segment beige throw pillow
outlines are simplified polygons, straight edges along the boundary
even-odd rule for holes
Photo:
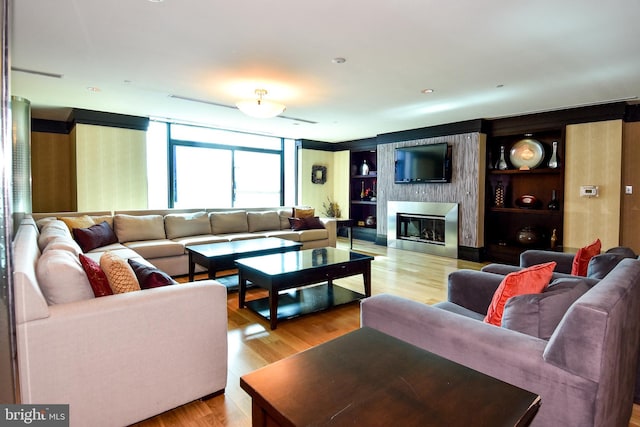
[[[141,289],[135,273],[129,264],[125,259],[118,256],[110,251],[106,251],[100,258],[100,266],[107,277],[110,286],[114,294],[136,291]]]

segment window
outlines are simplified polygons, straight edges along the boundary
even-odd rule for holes
[[[149,207],[158,208],[166,207],[185,208],[272,207],[295,204],[295,140],[187,125],[151,122],[148,133]],[[164,207],[160,200],[164,199]]]

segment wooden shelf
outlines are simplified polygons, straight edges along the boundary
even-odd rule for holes
[[[376,205],[377,201],[356,200],[353,200],[352,199],[351,204],[356,205]]]
[[[561,174],[561,169],[559,168],[549,169],[551,168],[536,168],[538,169],[523,170],[515,169],[499,170],[495,169],[488,171],[492,175],[507,175],[530,174]]]
[[[350,177],[353,179],[376,179],[377,177],[377,175],[355,175]]]

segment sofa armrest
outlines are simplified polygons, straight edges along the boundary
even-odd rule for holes
[[[25,403],[70,403],[71,417],[79,425],[98,425],[94,414],[104,413],[104,408],[118,408],[117,414],[101,418],[102,424],[127,425],[225,388],[227,373],[227,309],[226,287],[214,281],[200,281],[51,306],[50,317],[20,324],[17,331],[20,374],[21,400]]]
[[[486,314],[494,294],[499,285],[504,278],[504,275],[473,270],[459,270],[451,273],[448,277],[448,301],[456,304],[478,313],[482,314]]]
[[[593,394],[598,384],[545,362],[543,354],[547,341],[503,328],[498,327],[424,304],[395,296],[381,294],[363,300],[361,304],[361,326],[371,327],[438,355],[542,396],[542,405],[532,425],[540,426],[551,425],[593,425],[593,402],[584,397],[587,390]]]
[[[515,272],[521,271],[525,267],[516,266],[505,264],[496,263],[492,263],[482,267],[480,271],[498,274],[505,275]]]
[[[570,253],[540,250],[528,250],[520,253],[520,267],[528,267],[539,264],[555,261],[557,264],[553,272],[571,274],[572,265],[575,254]]]
[[[328,232],[329,246],[335,248],[337,243],[337,218],[320,218]]]

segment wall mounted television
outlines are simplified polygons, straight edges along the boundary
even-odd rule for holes
[[[452,151],[450,146],[446,143],[438,143],[432,144],[395,148],[395,183],[446,183],[451,182]]]

